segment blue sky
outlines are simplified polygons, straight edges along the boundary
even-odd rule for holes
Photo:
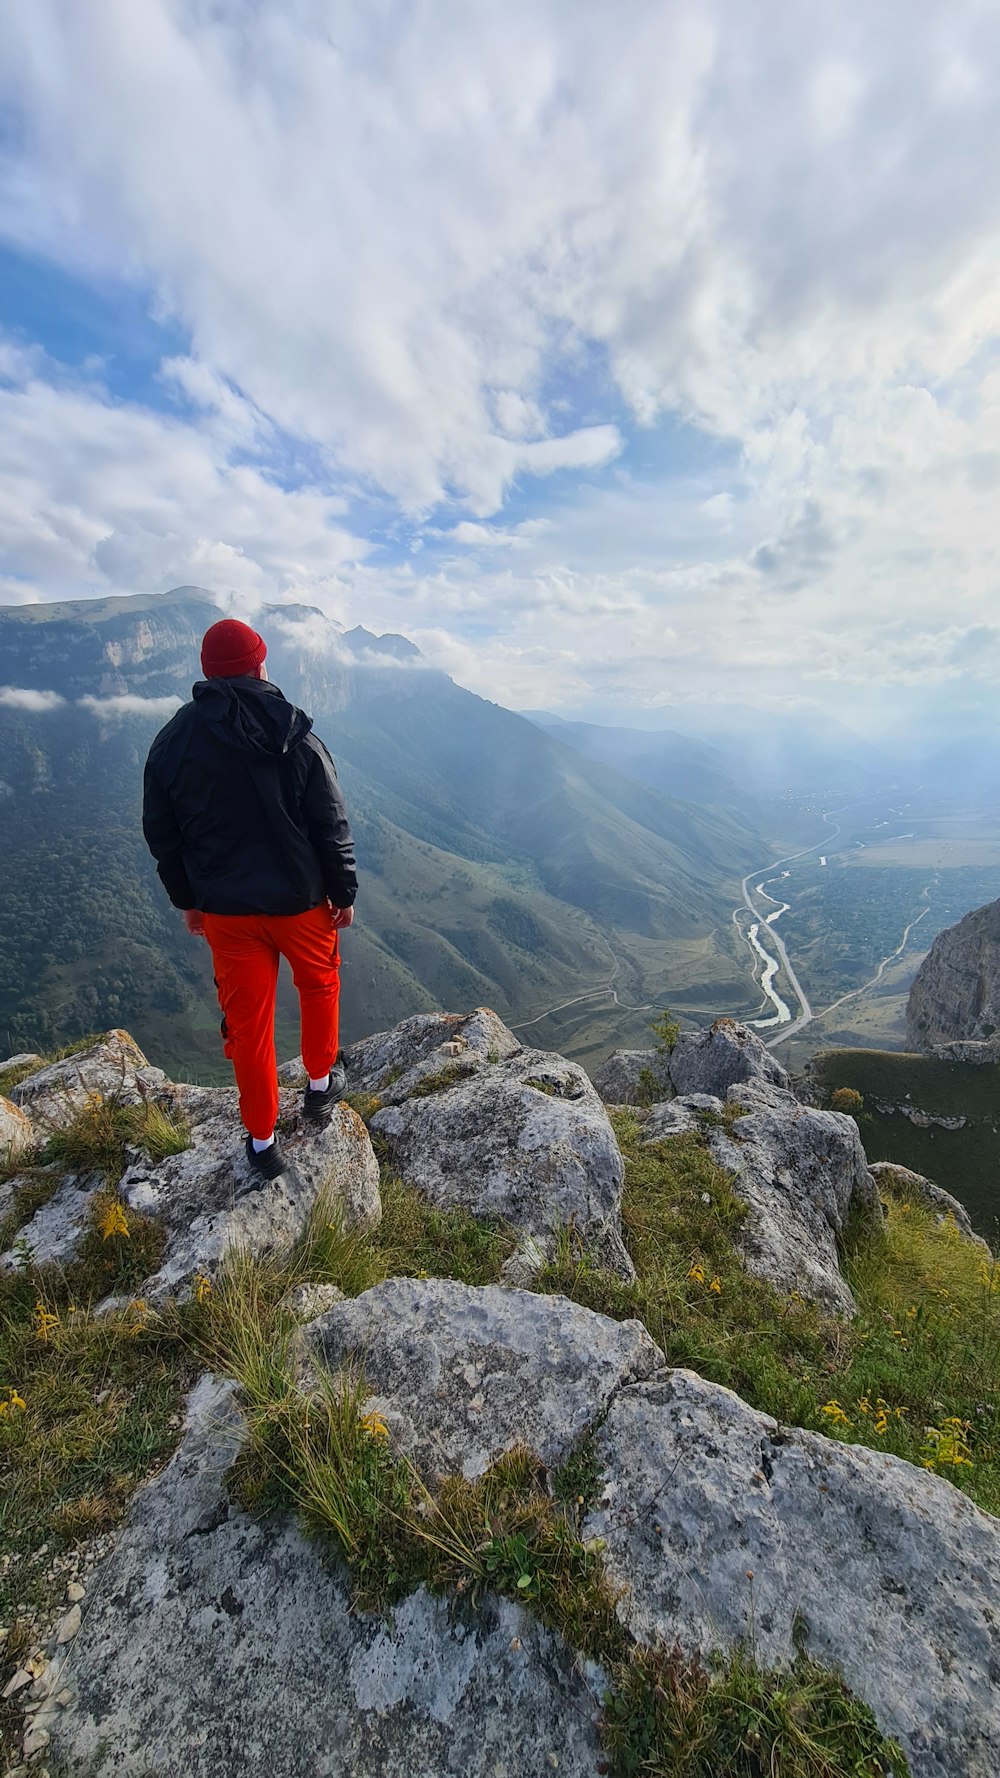
[[[1000,670],[995,504],[1000,477],[1000,307],[995,272],[1000,224],[1000,15],[976,3],[802,6],[795,1],[510,0],[509,5],[291,0],[281,8],[227,0],[10,0],[0,50],[0,599],[10,602],[208,585],[229,608],[307,599],[345,624],[401,631],[465,684],[510,704],[644,722],[679,704],[818,702],[874,729],[886,715],[990,702]]]

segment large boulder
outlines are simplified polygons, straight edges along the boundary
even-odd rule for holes
[[[728,1391],[681,1370],[667,1378],[620,1391],[596,1437],[596,1454],[607,1475],[603,1498],[585,1522],[584,1535],[603,1538],[610,1581],[623,1589],[618,1613],[636,1639],[710,1652],[748,1643],[761,1663],[790,1664],[800,1641],[817,1660],[835,1666],[873,1709],[882,1731],[901,1740],[916,1778],[995,1778],[1000,1732],[1000,1620],[995,1607],[1000,1565],[1000,1521],[979,1510],[951,1484],[895,1457],[777,1424]]]
[[[622,1104],[637,1105],[671,1098],[674,1092],[669,1073],[669,1057],[654,1048],[633,1050],[623,1049],[614,1050],[592,1077],[595,1089],[606,1104]]]
[[[682,1033],[671,1050],[668,1063],[670,1080],[677,1095],[701,1093],[724,1099],[731,1086],[750,1081],[763,1081],[785,1089],[789,1087],[789,1076],[749,1027],[724,1016],[716,1020],[708,1030]]]
[[[31,1151],[37,1140],[33,1124],[25,1112],[7,1098],[0,1097],[0,1164],[8,1163]]]
[[[870,1170],[879,1188],[897,1198],[919,1204],[935,1213],[939,1221],[952,1220],[963,1236],[989,1251],[988,1245],[975,1231],[968,1212],[958,1199],[934,1182],[896,1163],[887,1161],[870,1163]]]
[[[167,1468],[139,1494],[101,1586],[95,1588],[69,1661],[53,1691],[70,1701],[43,1704],[33,1721],[51,1737],[45,1763],[68,1778],[109,1778],[150,1770],[171,1778],[240,1778],[259,1771],[278,1778],[324,1773],[326,1778],[513,1778],[557,1769],[568,1778],[596,1778],[603,1760],[596,1724],[605,1678],[517,1605],[486,1594],[473,1611],[420,1590],[395,1607],[391,1617],[362,1615],[352,1606],[350,1580],[285,1518],[261,1519],[238,1510],[226,1491],[225,1476],[240,1447],[240,1427],[225,1389],[206,1378],[193,1393],[185,1440]]]
[[[460,1056],[453,1059],[455,1069],[421,1083],[409,1098],[378,1111],[370,1125],[405,1181],[441,1208],[461,1207],[477,1217],[503,1219],[545,1249],[560,1227],[572,1226],[603,1262],[625,1277],[635,1276],[619,1230],[624,1163],[603,1105],[583,1069],[557,1055],[534,1050],[518,1050],[516,1055],[494,1062],[477,1061],[466,1074]]]
[[[11,1089],[10,1098],[25,1112],[41,1136],[66,1127],[95,1100],[113,1099],[122,1104],[136,1104],[146,1099],[159,1097],[166,1082],[162,1071],[151,1067],[140,1048],[125,1030],[111,1030],[88,1047],[36,1071]]]
[[[362,1039],[345,1053],[349,1091],[381,1094],[421,1064],[430,1064],[416,1076],[461,1060],[501,1061],[518,1054],[521,1046],[513,1034],[490,1008],[479,1008],[470,1014],[415,1014],[389,1030]]]
[[[321,1198],[349,1226],[378,1223],[381,1215],[378,1166],[364,1122],[347,1105],[339,1105],[325,1130],[303,1120],[300,1095],[285,1091],[280,1095],[279,1138],[288,1165],[276,1181],[262,1183],[249,1172],[235,1090],[173,1086],[170,1105],[190,1126],[190,1147],[159,1162],[139,1154],[125,1174],[119,1190],[129,1207],[160,1220],[168,1234],[160,1270],[145,1282],[141,1294],[152,1303],[185,1290],[197,1273],[212,1276],[228,1253],[237,1248],[265,1255],[286,1246],[303,1232],[312,1209]]]
[[[469,1481],[481,1475],[497,1457],[519,1444],[528,1444],[547,1465],[557,1465],[606,1411],[613,1394],[626,1383],[646,1378],[664,1364],[663,1356],[639,1321],[614,1322],[561,1297],[552,1298],[497,1286],[475,1288],[450,1280],[393,1279],[333,1308],[307,1330],[314,1354],[328,1369],[354,1365],[363,1375],[371,1406],[384,1414],[395,1443],[428,1477],[461,1472]]]
[[[712,1125],[706,1135],[712,1156],[735,1176],[735,1190],[748,1206],[748,1215],[735,1243],[748,1270],[784,1291],[796,1290],[825,1309],[851,1317],[857,1311],[854,1298],[840,1268],[838,1245],[852,1219],[882,1224],[881,1200],[865,1156],[856,1121],[848,1115],[802,1106],[791,1093],[758,1080],[730,1089],[726,1105],[738,1107],[741,1115],[730,1125]]]

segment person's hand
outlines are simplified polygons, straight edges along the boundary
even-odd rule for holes
[[[332,920],[336,929],[343,929],[349,927],[353,923],[354,915],[354,907],[339,908],[331,904]]]
[[[195,909],[184,909],[183,914],[184,921],[189,935],[205,937],[205,931],[202,912]]]

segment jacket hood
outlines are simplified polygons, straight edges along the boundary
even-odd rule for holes
[[[231,744],[251,753],[277,757],[290,753],[312,730],[312,719],[287,700],[276,685],[250,676],[199,681],[193,686],[192,695],[199,718],[213,728],[219,736]]]

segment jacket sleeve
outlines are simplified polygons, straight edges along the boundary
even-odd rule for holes
[[[308,837],[320,863],[326,893],[334,906],[344,908],[353,906],[358,886],[354,845],[343,799],[333,761],[318,737],[310,736],[308,742],[310,758],[301,811],[307,823]]]
[[[158,776],[151,756],[145,766],[142,827],[146,843],[157,864],[157,873],[172,903],[180,909],[193,909],[196,903],[183,861],[181,831],[176,819],[171,801]]]

